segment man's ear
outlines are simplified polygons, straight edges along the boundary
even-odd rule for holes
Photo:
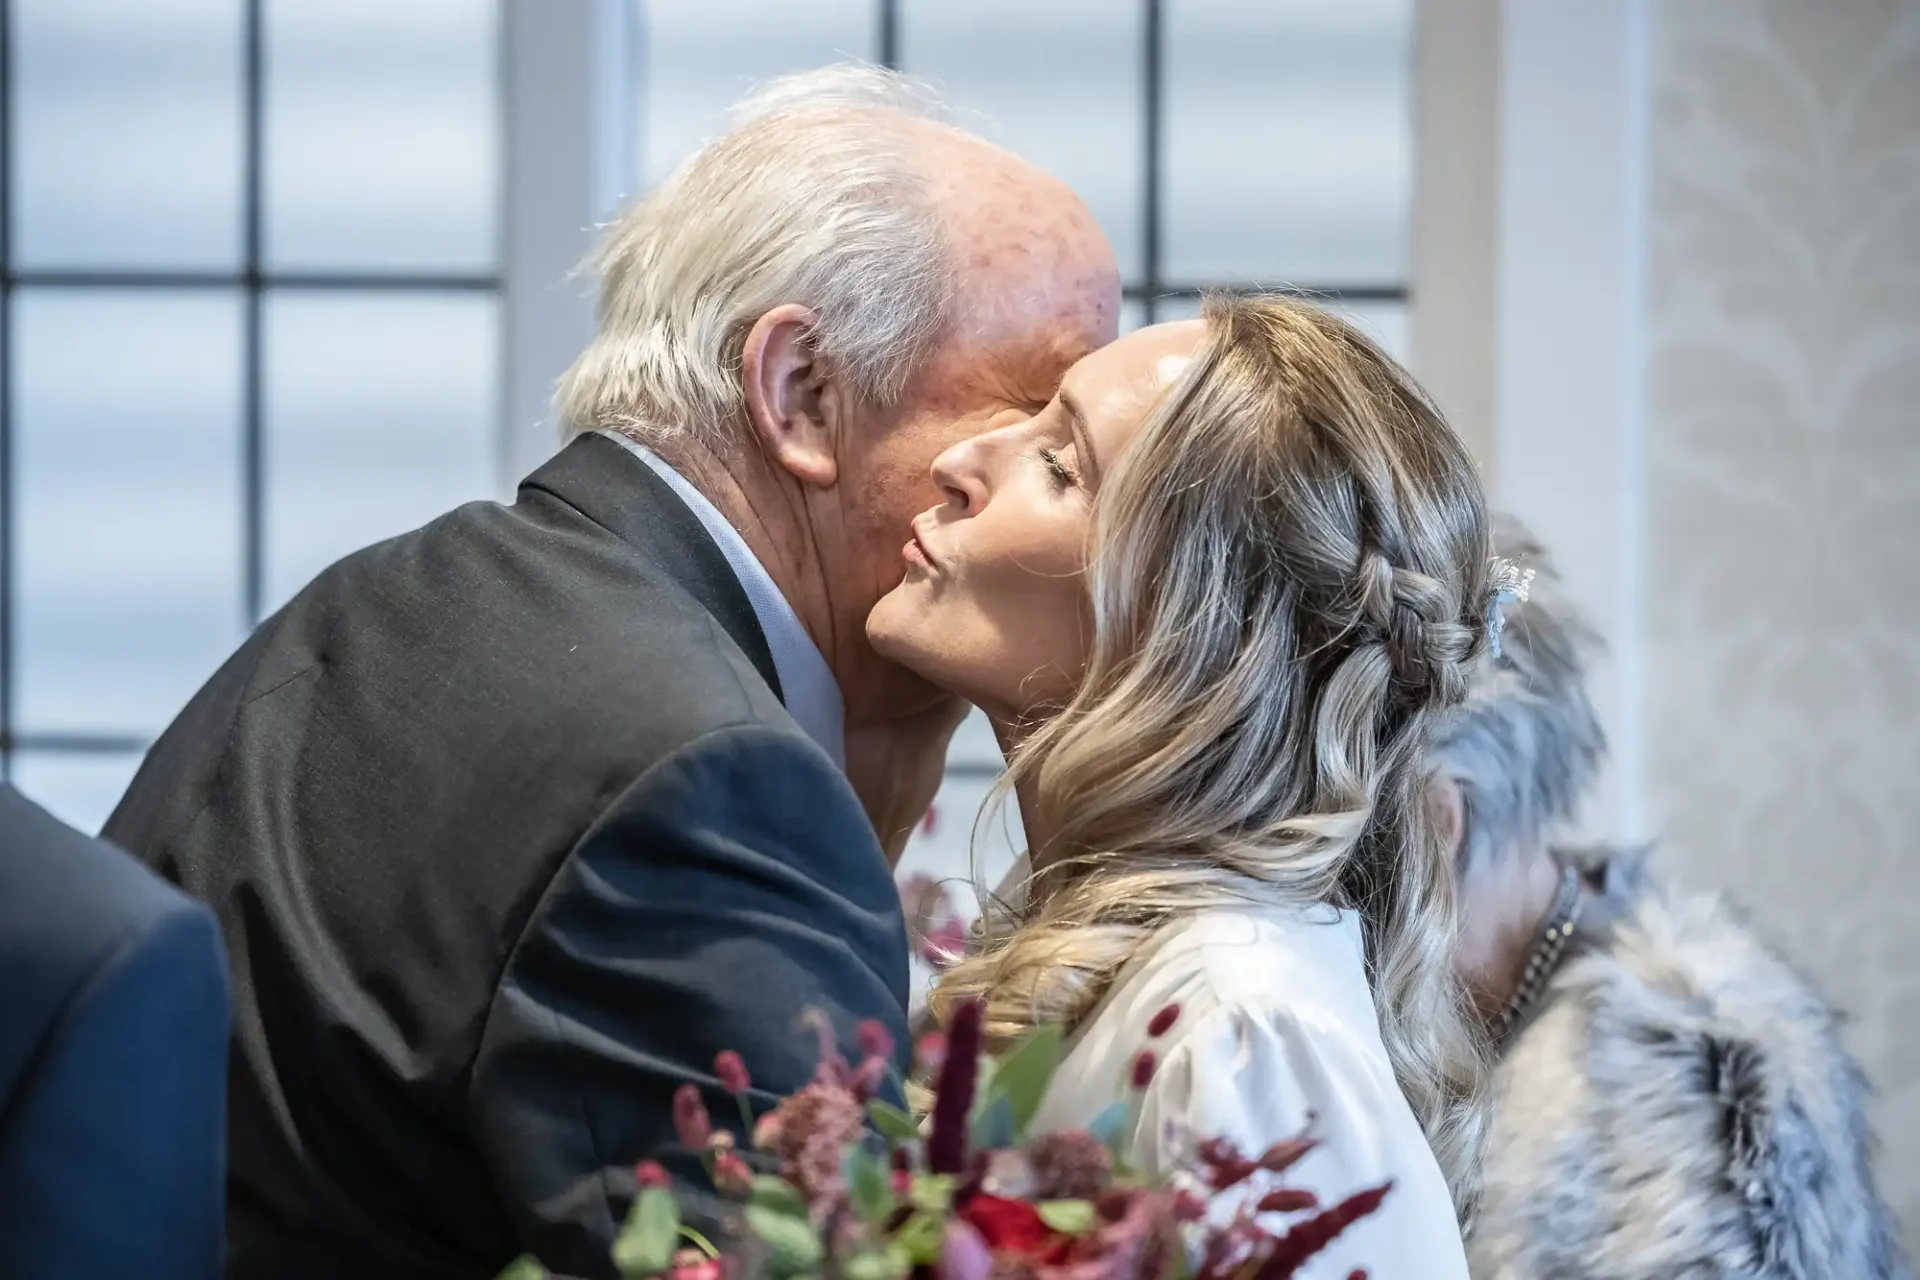
[[[817,488],[832,488],[838,477],[837,437],[845,428],[843,394],[814,349],[813,333],[818,317],[811,309],[798,304],[783,304],[763,314],[750,329],[742,349],[741,374],[746,411],[753,430],[768,458],[803,484]]]
[[[1466,820],[1464,794],[1458,782],[1447,774],[1435,773],[1426,785],[1426,800],[1433,823],[1441,835],[1444,847],[1450,861],[1457,863],[1460,855]]]

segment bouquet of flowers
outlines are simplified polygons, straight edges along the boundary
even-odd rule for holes
[[[825,1018],[814,1018],[821,1059],[813,1082],[755,1121],[747,1107],[748,1073],[737,1054],[719,1054],[715,1075],[738,1097],[754,1148],[778,1173],[755,1173],[726,1130],[716,1130],[696,1088],[685,1085],[676,1100],[675,1120],[683,1144],[702,1153],[714,1185],[738,1207],[723,1250],[683,1223],[667,1174],[653,1161],[638,1166],[638,1195],[614,1249],[615,1264],[626,1280],[935,1280],[1279,1280],[1293,1275],[1351,1224],[1378,1209],[1391,1184],[1365,1190],[1326,1208],[1307,1190],[1281,1186],[1251,1198],[1243,1185],[1257,1173],[1284,1174],[1316,1145],[1307,1133],[1252,1154],[1218,1138],[1197,1144],[1190,1166],[1173,1179],[1148,1178],[1128,1161],[1140,1097],[1158,1065],[1153,1043],[1175,1025],[1180,1009],[1168,1005],[1152,1019],[1123,1096],[1086,1130],[1028,1133],[1062,1049],[1057,1027],[1038,1030],[998,1057],[983,1055],[979,1005],[962,1006],[945,1034],[926,1037],[917,1056],[933,1080],[932,1106],[924,1127],[880,1095],[892,1074],[890,1037],[876,1023],[862,1025],[858,1066],[841,1056]],[[547,1273],[525,1258],[501,1279],[536,1280]],[[1209,1212],[1213,1197],[1229,1194],[1239,1202],[1231,1212]]]

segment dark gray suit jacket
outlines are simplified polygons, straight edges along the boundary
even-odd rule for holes
[[[212,916],[122,853],[63,824],[9,787],[0,786],[0,1276],[56,1280],[119,1276],[209,1278],[220,1273],[225,1091],[229,1010],[224,959]]]
[[[830,1013],[846,1035],[858,1017],[881,1018],[904,1044],[906,953],[898,900],[876,839],[845,779],[783,709],[768,648],[737,580],[692,513],[640,462],[612,441],[587,435],[527,479],[514,505],[473,504],[329,568],[255,635],[205,686],[151,752],[107,832],[217,909],[232,954],[236,1012],[231,1098],[230,1275],[245,1277],[489,1276],[525,1248],[570,1274],[610,1274],[607,1248],[632,1192],[632,1165],[671,1142],[670,1095],[684,1081],[705,1086],[717,1120],[736,1113],[710,1076],[716,1051],[737,1048],[764,1090],[790,1093],[810,1078],[816,1050],[794,1021],[809,1006]]]

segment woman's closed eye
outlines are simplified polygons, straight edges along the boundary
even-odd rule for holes
[[[1038,450],[1038,456],[1047,469],[1051,483],[1057,491],[1064,491],[1079,484],[1078,477],[1058,451],[1050,448],[1043,447]]]

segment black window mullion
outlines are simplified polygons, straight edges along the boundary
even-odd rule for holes
[[[876,0],[876,58],[883,67],[894,70],[900,70],[899,28],[899,0]]]
[[[247,0],[244,14],[243,139],[242,284],[243,288],[241,468],[242,496],[242,566],[243,629],[250,630],[260,619],[265,589],[264,540],[264,435],[262,417],[262,326],[263,114],[264,42],[262,0]]]
[[[1143,25],[1142,145],[1143,149],[1141,209],[1143,222],[1142,281],[1139,290],[1144,324],[1153,324],[1156,318],[1156,301],[1161,292],[1160,265],[1161,214],[1162,106],[1164,61],[1163,50],[1163,0],[1144,0]]]
[[[0,0],[0,781],[10,780],[12,759],[12,692],[14,608],[13,562],[16,542],[14,525],[12,423],[12,333],[11,238],[13,83],[12,5],[9,0]]]

